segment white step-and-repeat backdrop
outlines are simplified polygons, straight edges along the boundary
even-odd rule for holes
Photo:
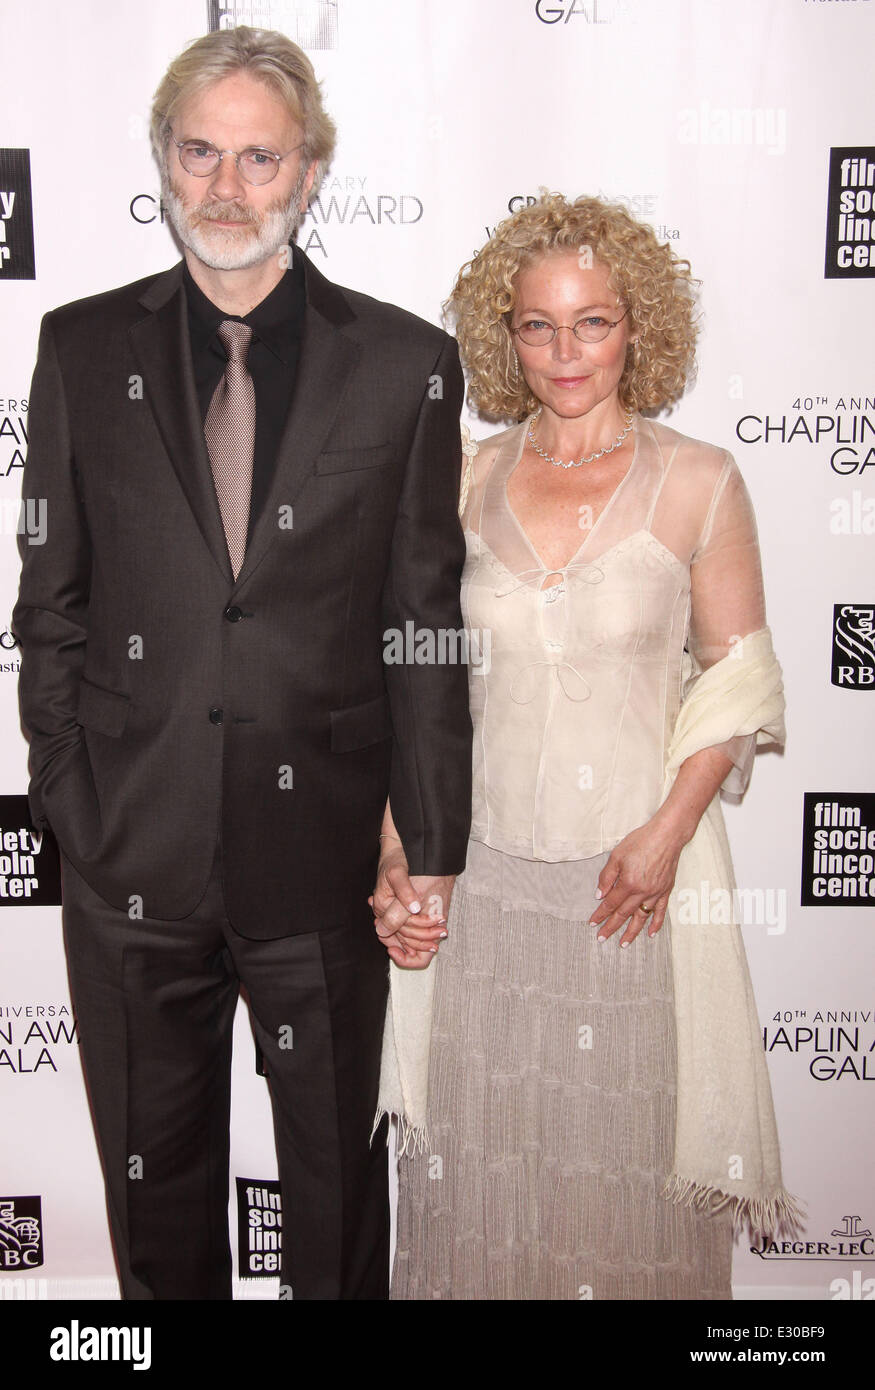
[[[0,151],[0,1099],[0,1294],[114,1298],[117,1290],[62,950],[56,862],[28,827],[26,753],[17,711],[18,650],[9,626],[17,589],[18,500],[28,433],[28,393],[41,313],[58,304],[139,278],[176,260],[147,139],[150,98],[169,59],[205,29],[242,22],[282,29],[309,51],[341,134],[335,162],[298,240],[325,275],[437,320],[456,273],[502,217],[546,188],[621,198],[692,264],[703,285],[704,326],[698,380],[669,422],[734,451],[757,507],[774,644],[784,667],[788,706],[787,754],[760,756],[745,804],[726,813],[747,920],[745,933],[779,1119],[787,1187],[805,1201],[810,1219],[803,1240],[735,1250],[736,1296],[831,1299],[875,1297],[875,1199],[871,1167],[875,1029],[874,975],[875,817],[872,735],[875,706],[875,213],[875,147],[871,95],[875,0],[267,0],[249,5],[202,0],[31,0],[4,10]],[[231,1210],[239,1297],[276,1297],[275,1163],[267,1095],[242,1007],[236,1037]],[[470,417],[475,438],[496,427]]]

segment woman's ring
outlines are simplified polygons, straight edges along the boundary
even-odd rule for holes
[[[646,915],[650,915],[653,909],[649,906],[643,903],[639,906],[639,911],[643,912]]]

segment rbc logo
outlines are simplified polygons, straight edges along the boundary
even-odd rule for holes
[[[875,605],[835,604],[834,608],[832,664],[831,683],[844,689],[869,690],[875,689]]]
[[[43,1265],[41,1221],[41,1200],[39,1196],[0,1198],[0,1272],[17,1272]]]

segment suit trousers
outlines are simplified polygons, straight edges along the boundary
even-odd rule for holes
[[[232,1270],[228,1226],[230,1085],[233,1019],[241,984],[248,999],[252,1025],[267,1066],[282,1199],[281,1297],[296,1299],[388,1299],[389,1257],[388,1171],[385,1118],[370,1143],[377,1096],[389,960],[373,929],[367,902],[357,922],[277,939],[251,940],[236,934],[224,910],[220,848],[204,896],[190,916],[174,920],[149,919],[114,909],[96,894],[62,854],[63,923],[72,997],[78,1024],[82,1059],[102,1162],[111,1230],[124,1299],[230,1299]]]

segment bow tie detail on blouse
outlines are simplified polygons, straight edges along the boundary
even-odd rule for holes
[[[548,673],[553,670],[560,689],[569,700],[580,702],[590,699],[591,687],[574,665],[566,661],[550,658],[528,663],[519,669],[514,676],[508,691],[510,698],[518,705],[529,704],[534,700],[544,679],[554,679]],[[565,566],[552,569],[542,566],[517,572],[514,583],[505,588],[493,591],[497,598],[506,597],[524,587],[531,587],[530,578],[555,574],[563,576],[563,582],[539,590],[543,604],[551,604],[566,594],[564,580],[574,571],[585,584],[597,585],[605,579],[604,571],[597,565],[584,560],[577,560]],[[546,640],[545,645],[561,651],[559,644]]]
[[[543,669],[555,671],[559,687],[568,699],[580,702],[589,699],[591,694],[591,687],[578,670],[570,662],[543,660],[530,663],[520,668],[514,676],[509,689],[510,698],[517,704],[522,705],[530,703],[537,695],[541,678],[534,673]]]
[[[531,587],[530,581],[532,577],[542,577],[553,574],[559,574],[565,577],[576,571],[582,582],[595,585],[604,581],[605,575],[603,569],[598,564],[588,561],[580,560],[570,562],[567,566],[550,568],[543,565],[526,570],[516,572],[514,577],[515,581],[505,588],[495,590],[494,595],[498,598],[507,596],[524,587]],[[549,595],[552,588],[563,588],[560,584],[539,591],[545,595]],[[547,597],[546,602],[553,601]]]

